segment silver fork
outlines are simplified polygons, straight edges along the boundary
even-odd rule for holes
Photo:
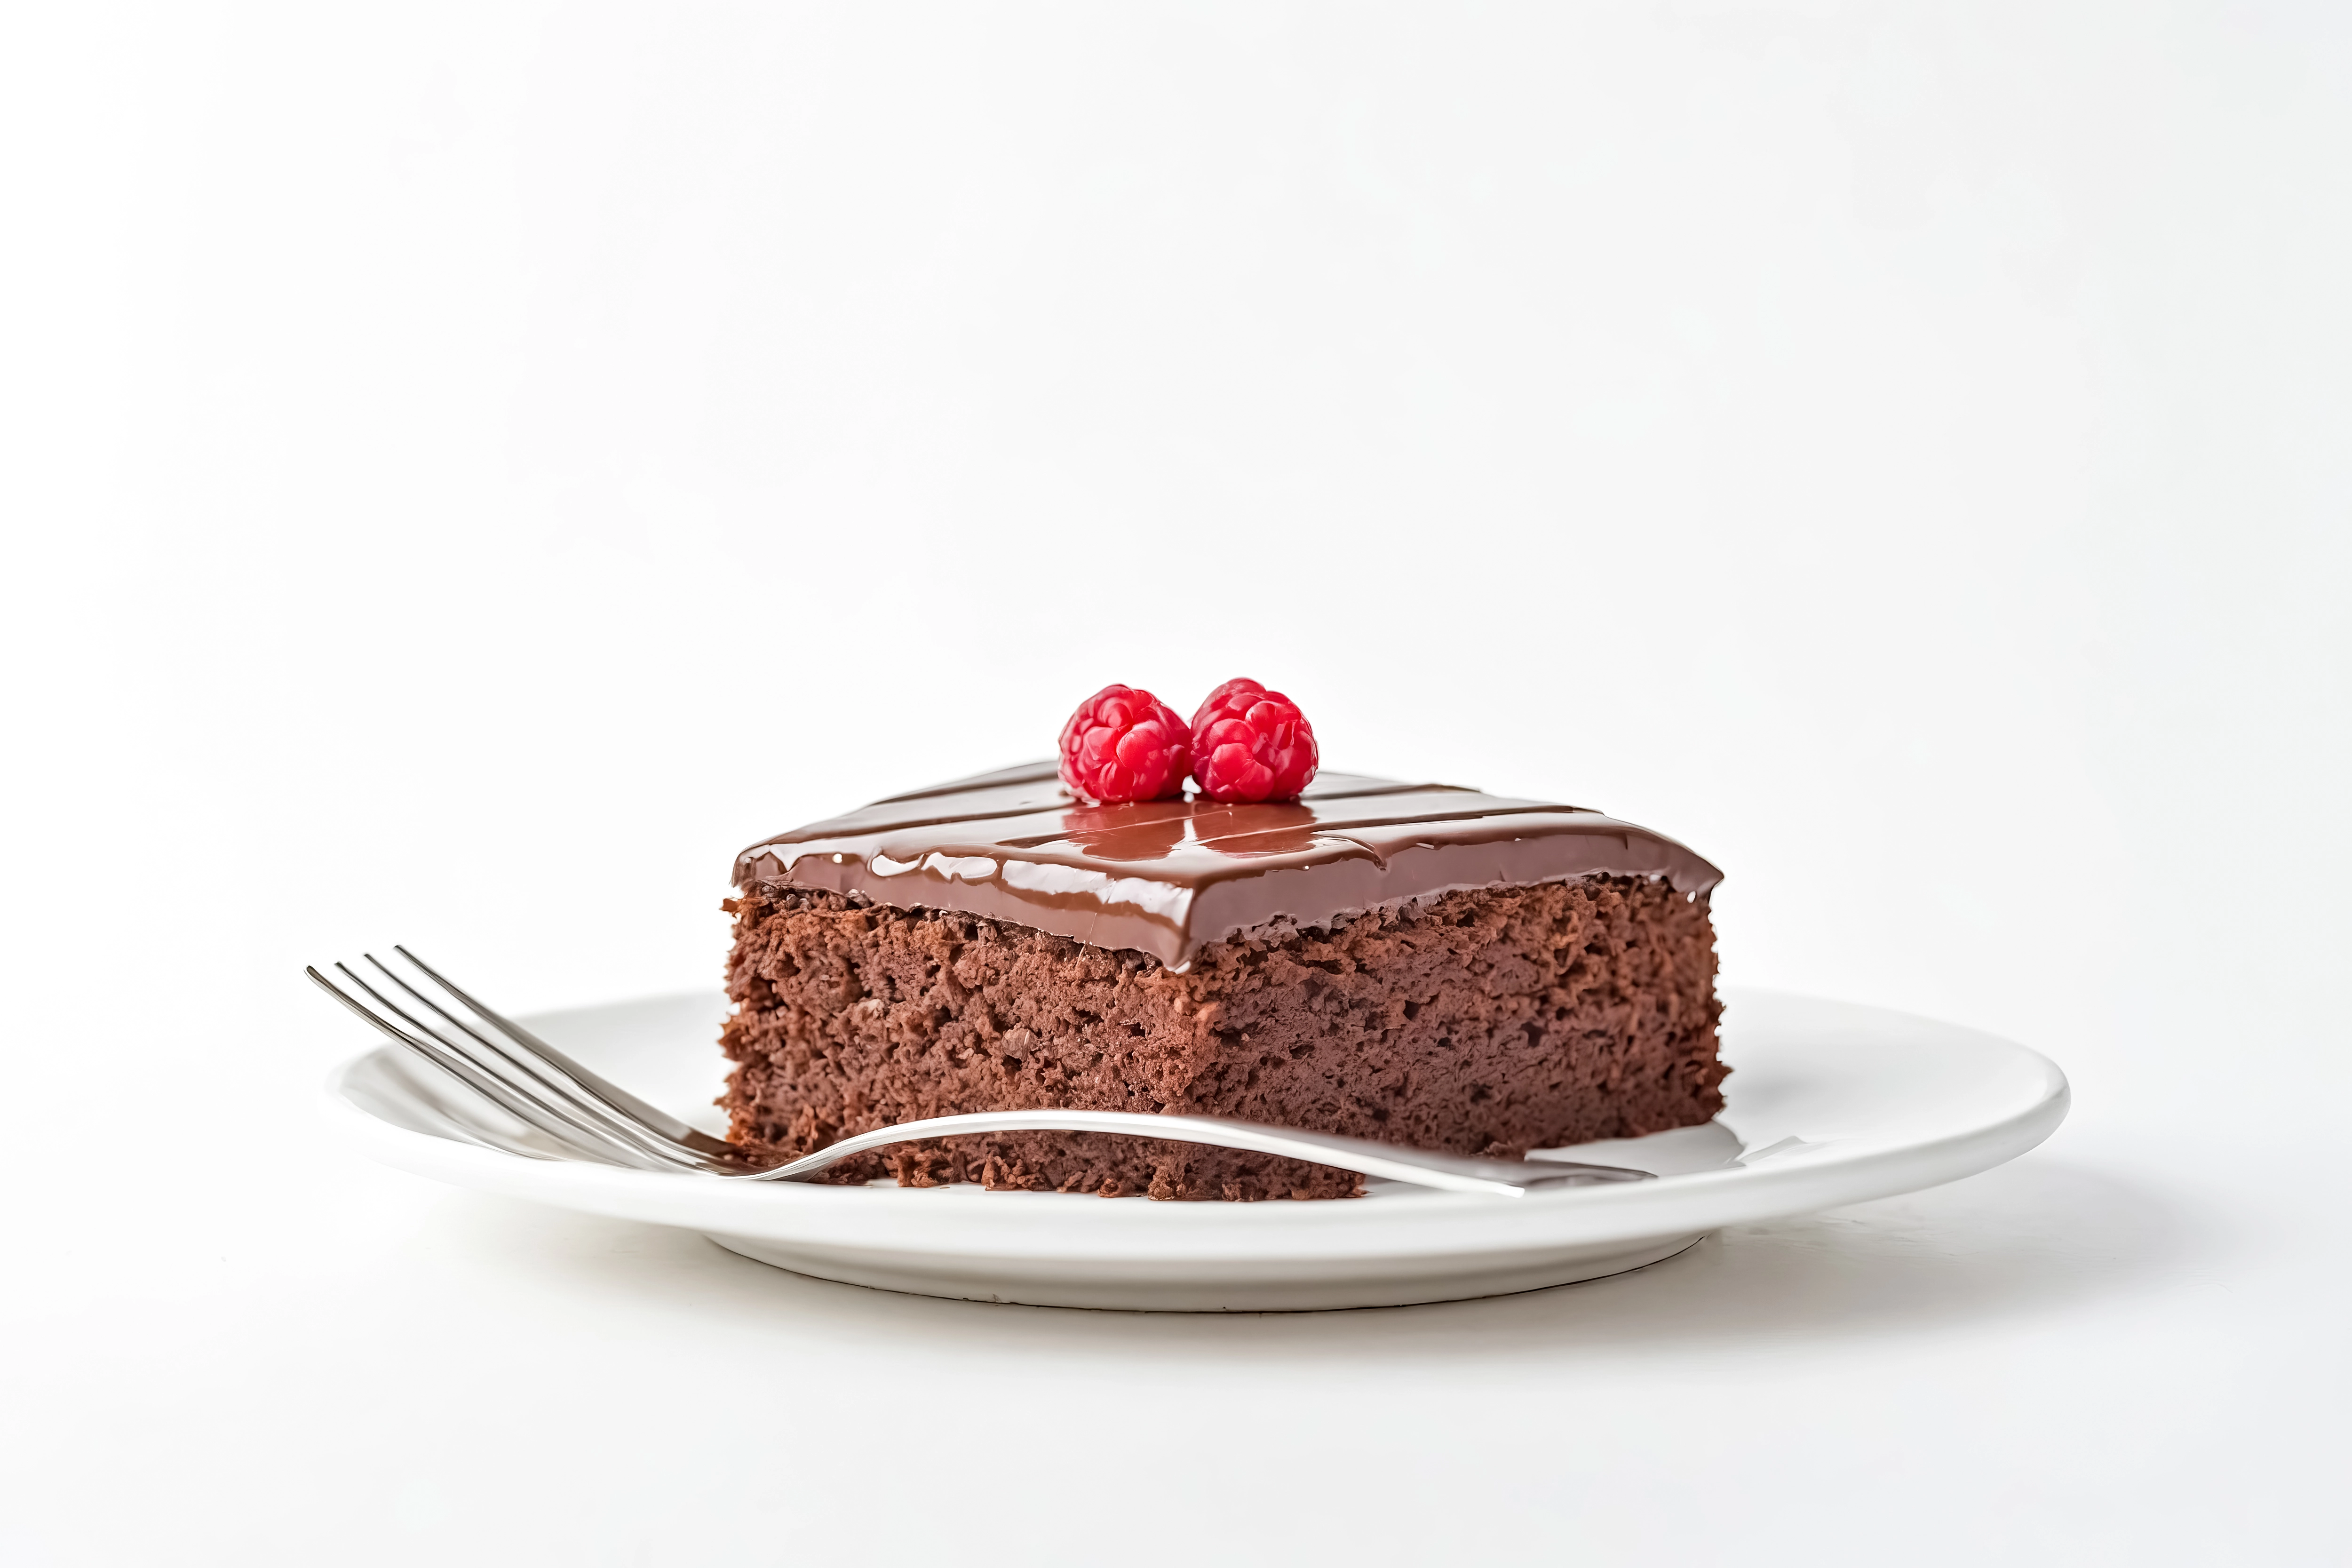
[[[851,1156],[894,1143],[956,1134],[1037,1131],[1105,1132],[1209,1145],[1287,1157],[1425,1187],[1515,1197],[1556,1187],[1648,1180],[1652,1173],[1619,1167],[1563,1162],[1486,1160],[1408,1149],[1354,1138],[1213,1117],[1055,1108],[978,1112],[908,1121],[848,1137],[780,1167],[752,1170],[735,1146],[692,1127],[604,1079],[466,992],[403,947],[394,947],[412,973],[404,974],[368,953],[362,959],[407,1005],[341,962],[333,965],[340,982],[309,966],[308,977],[389,1038],[576,1154],[600,1163],[744,1181],[803,1181]]]

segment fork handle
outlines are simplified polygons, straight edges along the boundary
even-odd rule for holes
[[[1410,1149],[1354,1138],[1213,1117],[1050,1108],[971,1113],[908,1121],[845,1138],[815,1152],[765,1171],[728,1174],[727,1180],[805,1181],[845,1159],[897,1142],[962,1134],[1038,1131],[1102,1132],[1230,1148],[1290,1158],[1426,1187],[1514,1197],[1553,1187],[1653,1180],[1653,1173],[1620,1167],[1561,1162],[1513,1162],[1485,1160]]]

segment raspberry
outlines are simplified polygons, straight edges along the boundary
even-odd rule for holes
[[[1192,717],[1192,732],[1193,775],[1208,796],[1224,803],[1295,800],[1314,777],[1320,759],[1312,730],[1296,703],[1254,680],[1237,678],[1217,687]]]
[[[1180,795],[1191,765],[1190,731],[1178,715],[1149,692],[1114,683],[1083,702],[1065,724],[1060,740],[1060,777],[1075,795],[1096,804],[1109,804],[1163,798]]]

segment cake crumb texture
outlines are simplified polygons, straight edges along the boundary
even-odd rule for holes
[[[1181,974],[1135,951],[1113,951],[971,914],[887,908],[829,892],[763,885],[728,903],[737,921],[728,985],[737,1010],[725,1027],[731,1137],[762,1164],[778,1163],[866,1130],[935,1115],[1054,1106],[1223,1116],[1459,1153],[1496,1156],[1706,1122],[1721,1108],[1713,931],[1706,900],[1651,879],[1601,878],[1447,893],[1306,931],[1280,923],[1204,946]],[[958,1137],[896,1147],[842,1163],[822,1179],[860,1184],[887,1174],[915,1187],[972,1180],[987,1187],[1223,1200],[1353,1196],[1361,1190],[1355,1173],[1244,1152],[1102,1134],[1034,1132]]]

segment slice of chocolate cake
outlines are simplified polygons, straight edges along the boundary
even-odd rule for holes
[[[754,846],[738,859],[729,1026],[730,1136],[763,1163],[779,1163],[873,1127],[957,1112],[1055,1106],[1218,1115],[1455,1152],[1496,1155],[1702,1123],[1721,1108],[1709,894],[1720,873],[1679,843],[1587,809],[1328,773],[1290,803],[1235,804],[1188,797],[1097,806],[1074,801],[1046,763],[899,796]],[[1066,1191],[1190,1199],[1351,1196],[1356,1174],[1252,1153],[1097,1134],[1024,1133],[961,1137],[898,1147],[835,1167],[827,1179]]]

